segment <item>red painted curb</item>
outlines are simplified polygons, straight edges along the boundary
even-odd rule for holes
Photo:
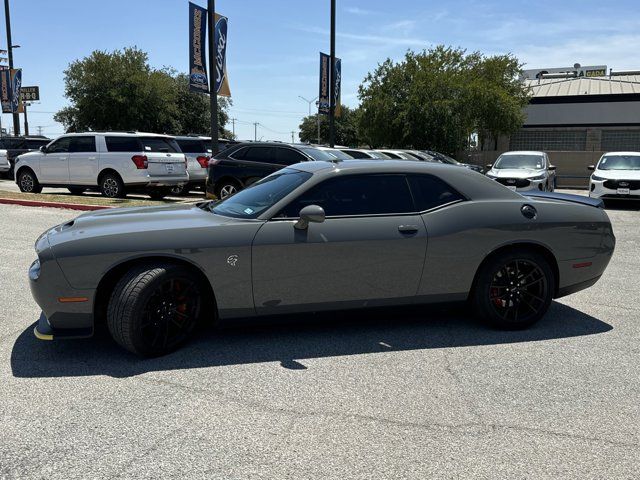
[[[0,198],[0,204],[13,204],[34,207],[45,207],[67,209],[86,211],[90,211],[115,208],[111,206],[88,205],[65,203],[27,200],[15,199]]]

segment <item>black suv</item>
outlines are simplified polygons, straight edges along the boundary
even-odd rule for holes
[[[237,192],[268,175],[287,166],[306,161],[339,161],[336,157],[325,151],[320,150],[310,146],[275,142],[247,142],[232,146],[221,152],[209,162],[208,173],[206,184],[207,197],[215,197],[222,199]]]
[[[51,142],[51,139],[43,136],[30,136],[26,137],[2,136],[0,139],[0,150],[7,150],[7,157],[11,167],[8,173],[9,178],[13,178],[15,159],[18,155],[31,151],[37,150],[42,146],[44,146]]]

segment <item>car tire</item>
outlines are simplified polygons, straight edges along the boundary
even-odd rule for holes
[[[85,188],[77,187],[68,187],[68,190],[71,194],[76,195],[80,195],[84,193],[86,189]]]
[[[494,327],[511,330],[523,329],[533,325],[545,315],[552,301],[556,286],[556,279],[549,261],[542,255],[533,251],[519,249],[500,253],[488,259],[481,267],[475,280],[471,300],[477,314]]]
[[[42,193],[42,187],[39,183],[35,174],[30,169],[26,168],[19,171],[18,176],[18,185],[21,192],[28,193]]]
[[[100,190],[103,196],[110,198],[122,198],[126,197],[126,194],[124,184],[121,179],[120,176],[114,173],[106,173],[100,177]]]
[[[107,311],[107,325],[112,338],[123,348],[142,357],[153,357],[163,355],[173,351],[189,340],[200,320],[203,302],[201,285],[188,268],[170,263],[161,263],[155,265],[149,264],[137,266],[128,271],[118,282],[114,288],[109,301]]]
[[[148,190],[148,194],[152,200],[161,200],[171,193],[170,189],[164,188],[156,188]]]
[[[239,183],[233,180],[224,180],[215,185],[215,193],[217,198],[221,200],[225,199],[225,198],[234,194],[241,190]]]

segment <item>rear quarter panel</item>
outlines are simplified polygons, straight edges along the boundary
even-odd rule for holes
[[[577,204],[521,199],[523,200],[471,201],[455,204],[423,215],[429,238],[424,273],[419,289],[419,295],[439,295],[469,292],[476,272],[485,258],[499,248],[519,243],[532,243],[547,248],[556,258],[559,269],[559,286],[563,287],[600,275],[606,266],[613,247],[608,248],[605,244],[607,238],[613,238],[610,222],[602,209]],[[538,212],[537,218],[533,220],[525,219],[520,210],[524,204],[534,205]],[[595,266],[579,271],[571,267],[574,263],[592,261]]]

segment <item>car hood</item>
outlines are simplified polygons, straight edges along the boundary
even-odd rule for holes
[[[487,174],[497,178],[529,178],[545,174],[545,170],[533,169],[493,169]]]
[[[228,224],[234,222],[242,222],[242,220],[216,215],[205,209],[200,208],[195,204],[180,204],[153,207],[114,208],[90,212],[81,215],[69,222],[56,226],[47,232],[50,245],[54,247],[58,244],[74,240],[84,240],[92,238],[107,238],[124,234],[144,233],[161,236],[163,231],[177,231],[203,227],[210,227]],[[148,243],[154,243],[158,238],[150,238]]]
[[[640,180],[640,170],[598,170],[600,169],[594,171],[594,175],[603,178],[607,179],[622,180]]]

